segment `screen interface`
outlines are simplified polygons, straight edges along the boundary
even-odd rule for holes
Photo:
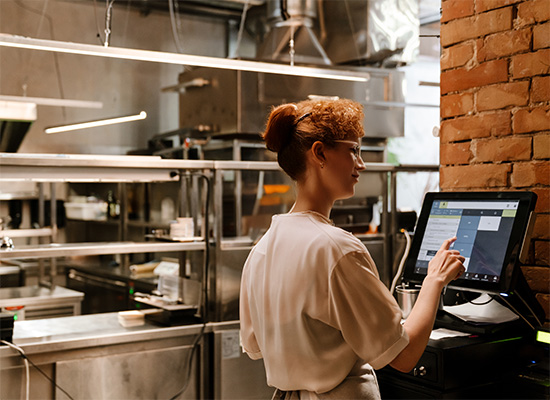
[[[489,282],[495,283],[499,281],[504,260],[519,202],[515,200],[494,201],[442,200],[433,200],[425,232],[415,266],[415,273],[426,274],[429,262],[440,248],[443,241],[454,236],[458,237],[451,248],[459,250],[461,255],[465,257],[465,263],[466,271],[461,279]]]

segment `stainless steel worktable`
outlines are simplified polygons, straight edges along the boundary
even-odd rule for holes
[[[14,322],[13,342],[24,349],[28,353],[38,353],[44,351],[76,349],[77,348],[108,345],[154,339],[155,340],[186,335],[194,335],[202,331],[202,324],[171,327],[163,327],[145,320],[144,326],[124,327],[118,322],[118,313],[103,313],[97,314]],[[0,347],[0,356],[5,351],[6,347]],[[205,332],[212,329],[208,324],[204,328]]]
[[[73,398],[115,399],[131,399],[172,398],[188,380],[189,386],[180,399],[225,398],[271,398],[272,390],[265,384],[265,373],[262,362],[250,360],[241,350],[239,344],[239,321],[175,326],[161,326],[146,319],[144,325],[133,327],[123,327],[118,320],[118,312],[36,320],[15,321],[13,343],[22,348],[30,360],[37,365]],[[7,384],[0,385],[0,398],[21,398],[24,394],[25,371],[22,358],[17,351],[7,346],[0,346],[0,381]],[[69,399],[66,395],[38,373],[35,368],[30,368],[31,398],[52,399]]]

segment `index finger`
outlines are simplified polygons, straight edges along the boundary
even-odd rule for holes
[[[452,243],[454,243],[457,239],[457,237],[456,236],[445,240],[442,244],[440,250],[448,250],[450,247]]]

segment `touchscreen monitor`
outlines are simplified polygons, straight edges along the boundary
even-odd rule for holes
[[[536,200],[536,194],[529,192],[441,192],[426,194],[416,228],[410,253],[407,259],[404,274],[404,281],[420,282],[426,276],[429,262],[435,255],[445,239],[455,236],[457,237],[451,248],[458,250],[465,259],[466,271],[460,278],[452,282],[449,287],[468,290],[499,293],[508,291],[514,278],[514,272]]]

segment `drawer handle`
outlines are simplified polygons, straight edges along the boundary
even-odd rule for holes
[[[418,368],[416,367],[414,368],[413,373],[414,376],[421,376],[421,377],[426,375],[427,374],[427,370],[424,365],[419,367]]]

